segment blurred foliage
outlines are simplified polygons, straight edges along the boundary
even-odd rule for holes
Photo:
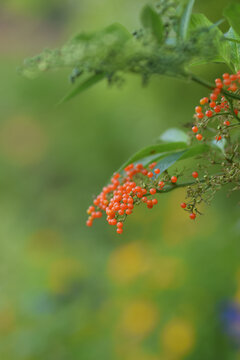
[[[183,192],[179,191],[162,197],[159,206],[149,215],[146,209],[137,209],[134,217],[128,223],[125,235],[120,239],[100,221],[93,229],[85,229],[85,211],[89,202],[89,194],[96,193],[114,170],[137,149],[155,139],[167,128],[192,120],[193,104],[206,92],[197,86],[165,79],[154,79],[148,88],[141,88],[138,79],[129,76],[127,85],[121,90],[114,88],[110,90],[103,84],[82,95],[76,102],[54,107],[64,91],[66,73],[44,76],[30,83],[16,74],[15,69],[23,57],[9,48],[0,59],[1,88],[0,93],[1,120],[0,127],[0,160],[1,166],[0,189],[0,274],[1,284],[0,307],[0,359],[9,360],[80,360],[148,360],[201,359],[226,360],[238,359],[240,355],[233,333],[226,328],[221,316],[227,300],[240,304],[240,278],[239,245],[240,231],[238,199],[219,194],[211,208],[202,209],[205,214],[194,224],[189,222],[182,210],[175,207],[182,200]],[[92,1],[83,5],[91,12],[89,28],[103,21],[103,13],[97,11],[92,13]],[[216,17],[216,1],[198,1],[198,10],[209,8],[209,18]],[[214,65],[200,69],[203,75],[207,73],[210,78],[216,77],[225,67]],[[108,12],[113,22],[116,17],[124,17],[126,9],[137,2],[133,1],[121,5],[122,13]],[[76,13],[72,23],[77,24],[81,14]],[[104,2],[104,8],[111,6],[111,0]],[[218,7],[223,7],[224,1],[218,1]],[[30,6],[26,10],[34,17]],[[63,22],[62,26],[69,28],[69,23]]]

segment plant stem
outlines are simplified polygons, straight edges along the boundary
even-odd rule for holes
[[[189,74],[190,76],[190,80],[191,80],[205,87],[207,87],[207,88],[212,90],[215,87],[214,84],[212,84],[206,81],[205,80],[200,78],[193,74]]]
[[[233,105],[232,101],[229,97],[229,96],[225,94],[225,96],[229,103],[230,104],[231,112],[235,119],[239,122],[240,122],[240,120],[236,114],[235,114]]]
[[[166,189],[161,190],[157,190],[157,193],[166,193],[172,191],[172,190],[180,188],[189,186],[197,183],[195,182],[197,181],[190,181],[188,182],[182,183],[180,184],[170,185],[165,188]],[[203,179],[199,179],[198,182],[203,183],[206,181]]]
[[[212,84],[203,79],[198,77],[194,74],[191,73],[187,75],[191,78],[189,79],[211,90],[213,90],[215,87],[216,86]],[[236,94],[230,93],[229,91],[222,89],[221,92],[223,94],[227,97],[227,96],[234,99],[240,100],[240,96]]]

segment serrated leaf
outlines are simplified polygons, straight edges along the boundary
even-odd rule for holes
[[[60,102],[59,104],[63,103],[70,100],[76,96],[77,95],[86,90],[97,83],[101,81],[105,76],[105,74],[101,73],[99,74],[94,74],[94,75],[78,85],[74,87],[74,89],[69,92]]]
[[[212,23],[204,14],[200,13],[196,13],[191,15],[188,31],[188,35],[189,39],[193,32],[195,32],[201,29],[208,31],[210,33],[214,31],[214,37],[215,39],[214,44],[215,48],[212,47],[211,50],[213,52],[210,57],[208,53],[206,54],[206,58],[198,59],[192,62],[191,65],[198,65],[205,64],[210,62],[217,63],[225,63],[230,64],[229,51],[229,45],[227,41],[224,41],[224,35],[218,27],[218,25],[221,21],[215,24]],[[206,40],[207,42],[207,37]]]
[[[187,134],[183,131],[179,129],[175,128],[171,128],[167,130],[158,138],[162,141],[167,142],[174,142],[178,141],[179,142],[183,142],[187,143],[189,142],[189,138]]]
[[[141,20],[143,27],[150,30],[159,43],[161,43],[163,39],[164,29],[163,23],[160,17],[157,13],[151,6],[147,5],[143,8],[141,15]]]
[[[195,0],[189,0],[185,7],[185,8],[180,21],[180,27],[179,32],[180,38],[184,40],[187,38],[187,34],[190,20]]]
[[[232,41],[228,41],[229,49],[229,56],[231,64],[234,66],[235,71],[238,71],[240,68],[240,36],[236,33],[232,27],[231,27],[227,33],[225,34],[226,38],[237,40],[236,42]]]
[[[234,30],[239,37],[240,35],[240,4],[235,3],[231,3],[233,4],[230,4],[224,9],[223,14],[227,19],[230,25]]]

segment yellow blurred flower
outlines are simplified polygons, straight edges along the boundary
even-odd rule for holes
[[[109,277],[113,280],[118,283],[129,283],[140,275],[144,273],[148,268],[148,257],[146,251],[139,242],[134,242],[129,244],[122,246],[114,251],[110,256],[108,264],[108,271]]]
[[[82,278],[83,270],[81,264],[76,260],[72,258],[65,258],[63,259],[59,259],[53,262],[50,267],[48,281],[48,286],[50,290],[54,293],[60,294],[64,293],[68,290],[70,285],[75,282],[80,278]]]
[[[61,234],[56,231],[55,230],[46,228],[47,229],[40,229],[31,235],[28,242],[29,245],[28,248],[30,252],[37,252],[35,253],[43,252],[56,251],[56,248],[59,248],[62,239],[61,238]]]
[[[6,308],[0,309],[0,335],[6,335],[15,330],[16,324],[16,318],[14,309],[11,307],[7,306]]]
[[[195,332],[193,327],[191,323],[184,319],[174,319],[169,322],[161,332],[160,337],[160,343],[163,349],[167,356],[171,357],[171,356],[175,359],[180,359],[189,353],[193,349],[195,342]]]
[[[144,337],[148,335],[155,327],[159,318],[158,308],[152,303],[147,301],[141,300],[137,300],[127,305],[123,312],[122,317],[120,321],[122,331],[127,335],[131,335],[140,337]]]
[[[163,256],[154,260],[151,267],[149,283],[154,287],[162,290],[167,289],[172,289],[181,286],[185,278],[186,269],[184,264],[181,258],[174,257],[170,256]]]

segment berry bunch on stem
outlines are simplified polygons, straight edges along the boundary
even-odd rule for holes
[[[173,174],[171,177],[166,169],[162,174],[156,161],[147,166],[140,163],[136,164],[132,163],[126,166],[123,174],[115,173],[111,179],[111,183],[107,186],[103,188],[101,193],[94,199],[93,204],[87,210],[89,217],[87,221],[87,226],[92,226],[94,219],[102,217],[105,213],[108,224],[115,226],[118,234],[123,233],[123,225],[127,217],[132,214],[134,207],[142,203],[146,204],[147,208],[152,209],[158,202],[155,194],[171,191],[180,187],[186,187],[186,200],[179,205],[189,213],[189,218],[195,220],[197,215],[202,213],[199,210],[199,206],[202,202],[209,203],[212,199],[215,193],[225,185],[232,184],[231,191],[240,190],[240,175],[239,148],[238,139],[232,139],[230,131],[240,125],[240,119],[238,116],[240,109],[240,71],[236,74],[223,74],[222,79],[215,79],[216,86],[212,87],[212,91],[209,96],[201,99],[199,104],[195,109],[195,123],[192,128],[192,131],[198,141],[202,141],[208,143],[213,141],[217,144],[224,141],[222,145],[224,156],[220,158],[215,158],[214,152],[207,155],[204,159],[204,165],[198,165],[201,173],[201,178],[196,168],[191,174],[191,181],[178,184],[178,180],[182,173]],[[218,172],[211,175],[209,170],[213,165],[217,166]]]

